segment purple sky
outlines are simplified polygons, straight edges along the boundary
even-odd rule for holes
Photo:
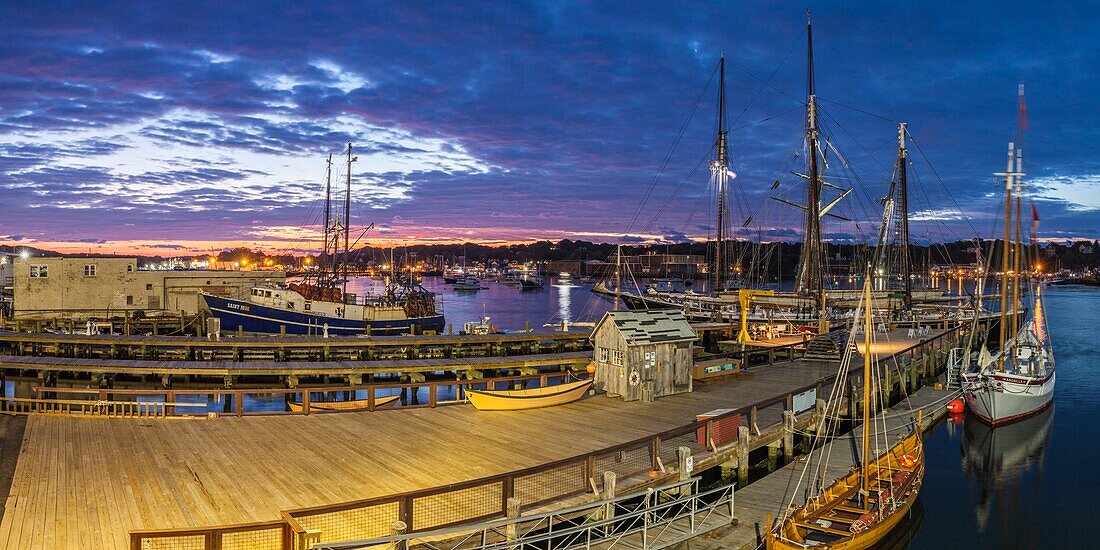
[[[375,223],[374,241],[519,241],[539,238],[637,242],[704,237],[713,225],[705,163],[713,141],[716,86],[711,80],[721,50],[726,50],[733,182],[733,224],[744,237],[797,239],[802,227],[797,211],[767,197],[801,201],[801,146],[805,91],[805,16],[801,7],[754,1],[697,6],[677,3],[566,2],[422,3],[146,2],[117,5],[14,1],[0,6],[0,241],[76,251],[206,251],[242,244],[281,251],[313,248],[327,154],[355,142],[353,226]],[[858,188],[836,211],[854,221],[827,223],[825,236],[837,240],[872,238],[895,154],[897,121],[907,121],[912,134],[911,199],[916,240],[933,241],[989,236],[996,230],[998,188],[991,173],[1003,170],[1007,143],[1016,136],[1016,83],[1026,82],[1030,129],[1023,136],[1029,200],[1038,204],[1043,238],[1100,237],[1100,171],[1094,151],[1100,126],[1091,98],[1100,83],[1099,13],[1096,3],[961,5],[940,2],[864,4],[812,2],[818,91],[834,182]]]

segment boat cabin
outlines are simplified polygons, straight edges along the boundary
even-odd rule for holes
[[[693,344],[698,338],[682,311],[674,310],[609,311],[595,326],[592,337],[596,370],[594,377],[596,389],[628,401],[653,399],[665,396],[692,391]]]

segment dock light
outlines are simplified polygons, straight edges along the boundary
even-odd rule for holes
[[[249,264],[249,260],[247,259],[243,259],[243,257],[240,261],[240,265],[242,266],[246,266]]]
[[[1036,263],[1034,267],[1034,269],[1036,272],[1040,272],[1042,269],[1042,264],[1040,263]]]
[[[312,265],[312,258],[310,257],[306,257],[304,260],[305,265]]]

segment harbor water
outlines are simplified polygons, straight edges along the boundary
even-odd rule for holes
[[[1100,407],[1100,392],[1094,391],[1094,377],[1098,375],[1096,341],[1100,318],[1100,289],[1068,286],[1045,288],[1044,297],[1056,362],[1058,380],[1053,407],[1032,419],[992,429],[969,417],[948,419],[926,438],[926,468],[919,509],[898,531],[890,547],[918,549],[943,548],[1033,549],[1100,547],[1090,525],[1097,525],[1100,475],[1095,452],[1100,435],[1096,414]]]

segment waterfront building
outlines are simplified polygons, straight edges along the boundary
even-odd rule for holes
[[[139,270],[137,257],[14,257],[12,263],[12,315],[19,319],[56,319],[63,318],[82,319],[126,314],[131,315],[138,311],[147,314],[165,313],[194,315],[201,310],[200,291],[227,297],[247,296],[251,287],[262,284],[276,284],[285,282],[285,272],[279,271]]]

